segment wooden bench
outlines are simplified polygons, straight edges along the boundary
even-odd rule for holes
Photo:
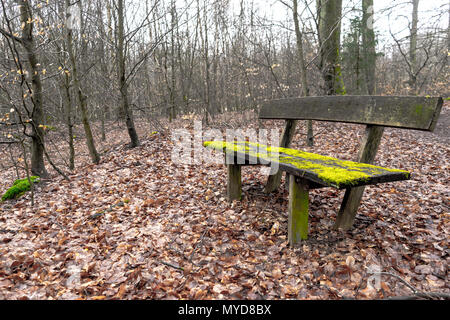
[[[362,124],[367,125],[358,156],[358,162],[348,161],[292,149],[267,146],[252,142],[242,141],[225,142],[221,141],[206,141],[203,146],[225,152],[228,171],[227,194],[230,201],[241,199],[241,165],[264,165],[278,168],[289,175],[288,239],[291,246],[308,237],[308,210],[309,204],[308,193],[310,189],[329,187],[346,190],[336,222],[335,228],[349,229],[352,225],[364,190],[363,186],[411,179],[409,171],[380,167],[369,164],[374,160],[383,132],[383,127],[390,127],[428,131],[434,131],[444,100],[439,97],[343,96],[326,96],[324,97],[308,97],[276,100],[265,102],[261,107],[259,119],[307,120],[326,121]]]

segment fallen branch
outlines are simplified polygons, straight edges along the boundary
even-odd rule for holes
[[[405,280],[399,276],[395,274],[387,272],[375,272],[372,274],[383,275],[394,277],[399,280],[406,286],[411,290],[412,290],[414,294],[418,293],[419,291]]]
[[[402,296],[392,297],[384,299],[385,300],[405,300],[428,299],[438,299],[442,298],[448,300],[450,300],[450,294],[446,293],[434,292],[428,292],[430,293],[420,291],[398,275],[388,272],[375,272],[372,274],[390,276],[395,278],[399,280],[406,286],[411,290],[413,291],[413,295],[407,296]]]

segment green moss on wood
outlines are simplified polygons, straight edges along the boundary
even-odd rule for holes
[[[210,148],[225,152],[238,152],[246,154],[253,157],[267,161],[285,164],[289,164],[299,169],[314,173],[323,181],[330,185],[338,187],[356,185],[366,182],[372,177],[389,173],[402,173],[407,178],[411,177],[408,171],[396,169],[386,168],[358,162],[348,161],[292,149],[277,147],[270,147],[250,142],[242,142],[230,143],[222,141],[209,141],[204,143],[204,146]]]
[[[6,200],[19,198],[21,196],[27,191],[29,191],[31,188],[30,184],[27,178],[23,179],[20,179],[15,181],[11,187],[5,192],[1,199],[2,201],[6,201]],[[38,176],[32,176],[30,178],[33,183],[39,183],[40,179]]]
[[[291,175],[290,177],[289,196],[289,208],[288,231],[288,236],[291,247],[302,240],[307,240],[308,236],[308,214],[309,200],[307,182],[305,181],[301,181],[297,182],[295,177]]]
[[[416,114],[420,116],[421,114],[422,116],[423,110],[423,105],[417,105],[415,109]]]

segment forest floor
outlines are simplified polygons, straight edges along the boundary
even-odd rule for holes
[[[450,106],[443,110],[435,133],[393,129],[386,129],[376,161],[378,165],[412,171],[412,180],[367,187],[354,227],[348,232],[331,230],[344,192],[330,188],[314,190],[310,194],[310,224],[309,239],[292,250],[287,244],[287,218],[288,194],[283,184],[277,193],[265,195],[262,190],[267,177],[259,167],[244,167],[243,172],[243,201],[230,203],[225,199],[226,170],[223,165],[206,164],[194,166],[178,166],[171,159],[173,144],[169,136],[151,134],[154,129],[140,122],[141,146],[129,150],[125,145],[128,141],[125,129],[114,129],[107,133],[107,142],[99,142],[102,159],[100,165],[90,165],[83,139],[77,140],[77,168],[70,176],[70,183],[58,175],[37,185],[34,195],[35,205],[31,206],[29,193],[17,200],[0,203],[0,299],[341,299],[345,298],[368,299],[413,295],[413,291],[449,293],[450,173]],[[349,160],[354,160],[358,147],[358,142],[364,130],[363,126],[315,122],[315,147],[306,148],[303,124],[299,128],[292,147]],[[229,114],[222,116],[211,126],[224,132],[226,128],[282,128],[283,121],[265,121],[259,124],[255,114],[247,113],[243,119],[241,115]],[[4,192],[15,178],[12,169],[0,174],[0,192]],[[167,125],[168,129],[180,128],[193,129],[193,120],[186,117]],[[66,152],[61,143],[56,143],[62,155]],[[371,271],[381,271],[382,275],[375,276]],[[58,158],[57,162],[62,168],[64,163]]]

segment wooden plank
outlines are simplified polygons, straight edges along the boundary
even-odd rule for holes
[[[241,165],[233,164],[229,164],[227,165],[228,169],[227,194],[229,201],[237,200],[241,200],[242,194],[241,173]]]
[[[289,181],[289,196],[288,219],[288,240],[291,247],[292,247],[303,240],[307,240],[308,236],[308,216],[309,200],[308,181],[304,179],[293,176],[290,176]]]
[[[444,100],[440,97],[391,96],[321,96],[319,97],[306,97],[275,100],[264,102],[261,108],[259,119],[266,119],[314,120],[321,121],[341,122],[412,129],[428,131],[434,131],[442,106]]]
[[[247,142],[238,142],[228,143],[220,141],[204,143],[207,147],[226,152],[227,156],[232,155],[241,159],[240,163],[247,161],[251,163],[256,163],[276,167],[291,174],[311,181],[318,185],[333,187],[341,189],[366,185],[403,180],[407,180],[411,177],[408,171],[380,167],[349,161],[343,161],[335,158],[304,152],[298,150],[274,147],[269,147]],[[265,149],[270,152],[261,152]]]

